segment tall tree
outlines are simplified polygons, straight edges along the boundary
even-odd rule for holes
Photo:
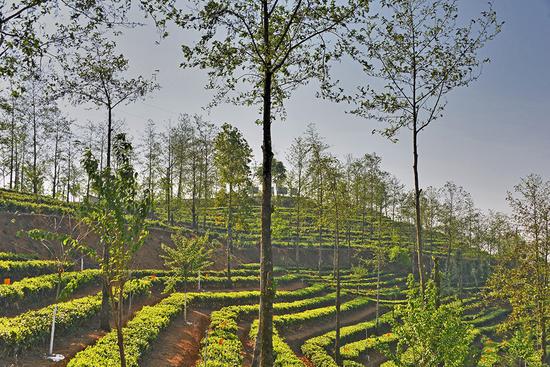
[[[342,204],[344,186],[342,179],[342,170],[341,163],[333,156],[327,158],[327,179],[331,194],[330,196],[332,216],[334,235],[334,275],[336,283],[335,316],[335,335],[334,350],[336,363],[340,366],[342,362],[340,354],[340,337],[341,317],[340,313],[341,305],[341,287],[340,264],[340,236]]]
[[[107,130],[106,167],[111,168],[111,148],[113,128],[113,110],[120,105],[130,103],[142,98],[148,93],[159,86],[151,80],[147,80],[140,76],[136,78],[129,79],[125,77],[129,67],[128,61],[123,55],[116,52],[116,44],[112,41],[107,41],[100,33],[96,32],[90,36],[89,42],[79,45],[80,52],[75,52],[62,60],[64,74],[60,81],[62,93],[66,94],[74,104],[84,104],[91,103],[100,108],[105,108],[107,115]],[[109,304],[108,300],[109,292],[105,283],[102,292],[101,329],[109,330]],[[104,243],[105,262],[109,262],[109,253],[108,244]]]
[[[460,25],[459,10],[455,0],[381,0],[382,12],[373,18],[369,26],[353,29],[344,41],[351,56],[358,61],[367,75],[385,81],[378,86],[359,86],[356,94],[344,96],[338,90],[331,96],[358,103],[351,113],[367,118],[385,122],[388,126],[378,131],[394,141],[398,132],[406,127],[411,131],[413,162],[417,262],[420,285],[423,290],[425,285],[420,196],[418,140],[419,134],[443,114],[448,93],[457,88],[467,86],[480,76],[482,65],[489,60],[480,58],[479,51],[500,32],[501,26],[492,7],[482,12],[480,17],[471,20],[464,25]]]
[[[47,127],[51,145],[52,152],[51,163],[51,197],[56,198],[58,194],[61,174],[60,170],[61,168],[63,147],[67,139],[67,132],[72,130],[71,126],[72,122],[64,116],[61,113],[59,109],[55,109],[52,114],[50,123]]]
[[[200,158],[200,186],[199,191],[202,195],[201,205],[202,217],[202,226],[203,231],[206,231],[207,223],[208,207],[215,182],[215,175],[213,162],[214,139],[217,134],[217,127],[213,124],[205,120],[201,117],[197,116],[194,121],[197,132],[197,141]]]
[[[227,232],[226,240],[227,252],[227,276],[229,285],[231,285],[231,260],[233,248],[234,208],[236,196],[235,191],[241,189],[249,185],[251,172],[250,165],[252,158],[252,151],[247,142],[238,129],[226,123],[222,126],[220,131],[214,140],[214,163],[218,172],[221,187],[223,192],[226,192],[227,204],[226,226]]]
[[[113,110],[121,105],[131,103],[143,98],[150,92],[159,87],[152,78],[148,80],[141,76],[129,79],[125,76],[129,68],[129,62],[123,55],[117,53],[115,42],[107,40],[102,34],[95,32],[90,37],[88,42],[81,44],[78,51],[68,55],[62,60],[63,72],[63,77],[59,80],[61,92],[69,97],[75,105],[92,103],[99,108],[105,108],[107,116],[107,131],[106,166],[111,167],[111,151],[113,127]]]
[[[318,232],[318,271],[321,272],[322,264],[322,259],[323,237],[325,224],[326,188],[327,184],[328,162],[329,162],[326,150],[329,147],[315,129],[314,125],[309,125],[306,131],[306,136],[309,153],[309,158],[307,162],[307,172],[309,184],[308,188],[310,196],[314,198],[317,213],[316,224]]]
[[[183,65],[187,67],[198,67],[209,70],[210,80],[207,86],[218,90],[212,104],[227,102],[246,105],[261,105],[263,168],[262,191],[261,269],[260,286],[261,290],[259,326],[253,366],[270,367],[273,362],[272,331],[272,307],[274,294],[272,253],[271,246],[272,149],[271,126],[277,111],[281,114],[284,101],[289,98],[293,90],[315,78],[324,79],[328,70],[327,64],[334,55],[330,48],[333,35],[341,31],[344,26],[361,12],[355,1],[340,5],[328,0],[303,1],[253,0],[214,0],[210,1],[192,0],[195,10],[188,12],[189,6],[182,10],[168,5],[177,3],[161,0],[144,1],[146,11],[153,13],[164,10],[164,14],[186,28],[198,31],[201,37],[194,45],[183,47],[185,59]],[[156,14],[157,25],[166,26],[167,19]],[[248,89],[235,87],[244,84]]]
[[[143,244],[148,233],[145,227],[145,219],[149,211],[149,196],[146,192],[143,198],[139,197],[137,175],[131,163],[132,147],[123,134],[118,134],[115,138],[114,153],[116,168],[113,172],[109,166],[105,167],[103,171],[99,171],[99,162],[90,151],[86,152],[82,163],[92,180],[93,189],[97,192],[100,199],[97,204],[93,205],[84,218],[85,223],[96,233],[103,243],[108,243],[106,247],[110,253],[110,261],[103,263],[104,255],[93,251],[88,251],[101,265],[102,274],[108,290],[115,322],[121,367],[126,367],[126,358],[124,348],[124,337],[122,332],[123,322],[123,311],[124,289],[125,285],[129,279],[129,270],[136,252]]]
[[[299,260],[298,255],[299,244],[301,239],[303,199],[305,184],[305,174],[309,149],[307,143],[303,137],[295,138],[287,154],[287,160],[291,166],[289,177],[290,189],[290,193],[293,198],[293,203],[295,230],[294,236],[295,248],[295,261],[298,265]]]
[[[277,196],[281,196],[285,184],[287,180],[287,170],[283,162],[273,158],[272,163],[272,171],[273,181],[276,187]]]
[[[535,342],[542,364],[549,361],[547,356],[550,304],[550,182],[545,182],[540,175],[531,174],[521,180],[519,184],[514,187],[514,193],[508,193],[507,199],[513,212],[513,219],[519,230],[519,236],[515,236],[514,241],[502,251],[498,265],[492,275],[489,283],[492,297],[507,300],[512,307],[512,312],[506,323],[509,328],[513,329],[536,330],[537,337]]]
[[[460,236],[463,223],[464,213],[466,202],[469,196],[469,194],[461,187],[452,182],[447,182],[440,191],[441,200],[440,221],[442,225],[442,228],[447,238],[447,249],[445,267],[447,285],[450,286],[452,281],[451,263],[451,259],[453,252],[462,239]]]
[[[83,2],[79,0],[52,0],[46,1],[26,0],[18,1],[1,1],[0,6],[0,77],[10,77],[16,75],[23,67],[35,65],[38,57],[57,55],[55,45],[78,44],[79,40],[101,25],[113,26],[127,24],[126,17],[131,2],[124,0],[101,0],[89,2]]]
[[[144,185],[147,189],[149,193],[152,205],[154,204],[155,190],[157,182],[157,178],[159,173],[161,160],[161,153],[160,138],[157,132],[155,123],[151,120],[149,120],[143,137],[142,138],[142,150],[144,174]]]

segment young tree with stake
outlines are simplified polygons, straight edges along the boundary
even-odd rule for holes
[[[110,169],[111,165],[111,154],[113,123],[113,110],[121,105],[130,103],[145,97],[145,95],[159,86],[151,80],[147,80],[140,76],[136,78],[126,79],[124,75],[129,67],[128,60],[121,54],[117,54],[115,42],[107,41],[100,33],[93,33],[89,42],[80,46],[83,52],[76,52],[72,55],[68,55],[62,62],[64,71],[63,78],[59,81],[61,86],[61,92],[68,96],[74,104],[81,104],[92,103],[99,108],[103,108],[107,111],[106,167]],[[101,328],[109,331],[108,292],[104,284],[102,307],[100,320]],[[105,258],[101,261],[106,265],[109,261],[109,254],[108,243],[103,243]]]
[[[147,191],[143,193],[143,198],[139,197],[137,175],[131,163],[132,147],[123,134],[118,134],[115,138],[113,147],[116,169],[112,171],[109,166],[99,171],[99,162],[88,149],[85,153],[83,164],[91,179],[92,187],[99,197],[99,201],[91,206],[85,214],[83,220],[99,238],[109,253],[109,261],[105,262],[105,255],[83,247],[89,255],[99,262],[112,308],[116,328],[121,367],[125,367],[124,340],[122,332],[123,322],[123,311],[124,287],[130,277],[129,270],[136,252],[143,244],[148,234],[145,223],[150,207],[150,197]]]
[[[173,271],[166,284],[165,292],[169,292],[174,291],[178,282],[183,280],[184,303],[184,319],[187,324],[187,283],[189,276],[196,274],[213,264],[210,260],[214,251],[209,244],[209,237],[206,235],[199,237],[186,237],[183,232],[179,232],[172,235],[173,247],[164,244],[160,245],[164,253],[161,257],[163,258],[166,266]]]

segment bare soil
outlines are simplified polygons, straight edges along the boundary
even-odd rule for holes
[[[200,309],[194,309],[188,311],[187,323],[185,322],[183,313],[171,322],[167,329],[162,331],[159,337],[151,346],[149,351],[140,362],[140,366],[145,367],[194,367],[199,357],[200,341],[204,336],[210,321],[210,310]]]
[[[299,326],[280,331],[281,335],[296,354],[298,357],[302,356],[301,350],[301,346],[306,340],[326,333],[334,329],[335,319],[336,318],[332,317],[328,320],[324,320],[321,322],[314,320],[300,324]],[[352,325],[361,322],[366,321],[372,318],[376,311],[375,305],[368,305],[370,306],[355,311],[344,313],[341,317],[341,327]]]

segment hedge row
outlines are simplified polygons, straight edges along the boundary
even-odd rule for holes
[[[13,279],[18,279],[54,273],[58,272],[59,262],[51,260],[38,260],[20,261],[0,260],[0,277],[10,277]],[[71,266],[68,262],[65,266]]]
[[[238,319],[244,317],[252,315],[258,311],[258,305],[245,305],[243,306],[228,306],[212,313],[211,318],[211,322],[207,336],[201,342],[201,361],[198,365],[206,367],[215,367],[238,366],[242,365],[242,344],[237,334],[238,328]],[[295,312],[324,304],[330,301],[334,301],[335,294],[333,293],[328,295],[288,302],[275,303],[273,309],[276,314]],[[296,291],[300,296],[307,296],[306,292]],[[286,354],[284,345],[280,344],[281,352]],[[285,343],[280,339],[280,343]]]
[[[302,351],[316,367],[338,367],[332,356],[327,351],[333,346],[336,334],[334,330],[320,336],[309,339],[302,345],[301,349]],[[361,338],[368,332],[376,327],[376,320],[372,320],[341,328],[340,332],[341,342],[344,346],[341,350],[345,349],[345,345]],[[391,313],[386,313],[381,316],[379,320],[381,324],[386,324],[391,320]]]
[[[2,197],[0,200],[0,208],[6,211],[10,212],[14,212],[19,211],[28,213],[51,214],[60,214],[69,215],[75,212],[74,208],[69,207],[62,205],[54,204],[40,203],[22,200],[18,200],[9,198]]]
[[[0,252],[0,260],[24,261],[31,260],[36,260],[37,256],[33,254],[14,253],[12,252]]]
[[[4,354],[17,354],[21,351],[29,348],[38,343],[42,342],[49,336],[53,313],[55,305],[51,305],[38,310],[29,311],[12,318],[0,318],[0,351]],[[90,319],[99,312],[101,305],[101,294],[89,296],[65,302],[59,303],[56,318],[56,328],[59,333],[63,333],[77,326]],[[149,291],[152,284],[150,280],[133,280],[127,283],[126,293],[143,294]]]
[[[228,283],[227,276],[201,276],[201,287],[205,288],[216,289],[226,288]],[[232,276],[232,284],[241,287],[258,288],[260,279],[258,275],[248,275],[244,276]],[[278,286],[302,280],[300,276],[296,274],[288,274],[279,277],[275,277],[274,280]],[[198,287],[198,277],[189,277],[186,282],[188,290]],[[183,278],[177,281],[176,286],[177,291],[184,291],[184,283]]]
[[[6,307],[11,304],[23,301],[27,302],[31,302],[36,299],[47,295],[52,295],[59,283],[59,274],[48,274],[35,277],[25,278],[20,281],[15,282],[11,285],[0,285],[0,307]],[[64,295],[68,295],[77,289],[90,284],[100,278],[100,270],[89,269],[79,272],[68,272],[63,274],[61,278],[61,286],[64,291]]]
[[[288,345],[280,336],[276,328],[273,328],[273,342],[274,362],[273,367],[305,367],[304,362],[299,359]],[[252,324],[249,336],[253,341],[255,339],[258,331],[258,320],[255,320]]]
[[[183,311],[186,298],[188,305],[206,304],[213,307],[217,305],[252,302],[257,302],[259,295],[259,291],[246,291],[242,292],[216,292],[188,293],[186,297],[181,293],[174,293],[154,306],[145,306],[139,311],[123,330],[127,363],[128,367],[139,366],[139,359],[145,352],[163,329],[167,327],[173,319]],[[118,367],[120,363],[117,344],[117,332],[113,331],[101,339],[94,345],[87,348],[79,353],[69,362],[68,367]],[[294,292],[278,292],[278,297],[289,299],[299,296],[309,296],[323,291],[325,287],[313,286]],[[252,306],[255,311],[258,306]],[[215,311],[212,316],[215,319]]]
[[[491,324],[491,322],[508,314],[510,311],[506,309],[498,307],[494,307],[487,310],[484,310],[483,314],[469,315],[465,315],[464,319],[473,326],[478,328],[483,332],[488,332],[492,331],[497,325],[487,326],[487,324]]]
[[[340,349],[341,355],[343,358],[351,360],[359,358],[359,356],[369,349],[374,349],[384,344],[386,345],[391,343],[397,340],[397,335],[393,333],[387,333],[383,335],[371,337],[345,345]]]
[[[299,323],[307,322],[313,320],[319,320],[334,316],[336,312],[335,306],[328,306],[326,307],[312,309],[292,314],[287,314],[274,317],[274,324],[279,327],[287,327]],[[369,298],[359,297],[347,302],[343,303],[340,308],[342,313],[359,309],[373,303]]]

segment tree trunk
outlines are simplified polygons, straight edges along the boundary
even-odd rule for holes
[[[72,161],[71,152],[71,148],[70,146],[71,142],[69,142],[68,153],[67,172],[67,189],[66,202],[69,203],[70,199],[70,192],[71,174],[71,169]]]
[[[13,101],[11,114],[10,135],[10,175],[9,188],[12,189],[14,188],[14,181],[15,159],[15,149],[16,151],[15,143],[16,145],[15,138],[15,97],[11,100]]]
[[[383,204],[381,203],[379,213],[378,234],[379,240],[378,238],[377,270],[377,274],[376,297],[376,328],[378,329],[379,325],[380,307],[380,282],[382,254],[382,247],[381,249],[382,243],[382,208]]]
[[[208,147],[205,147],[204,167],[204,171],[203,175],[204,177],[203,198],[203,229],[206,233],[207,220],[208,198]]]
[[[195,230],[199,229],[198,228],[198,222],[196,206],[197,196],[197,172],[196,154],[194,153],[192,160],[192,206],[191,210],[192,218],[192,228]]]
[[[540,297],[539,304],[539,309],[538,313],[539,313],[540,334],[541,356],[541,361],[543,365],[547,360],[547,353],[546,349],[547,345],[547,335],[546,316],[545,311],[546,307],[545,306],[545,302],[544,298]]]
[[[112,130],[112,109],[109,105],[108,108],[108,116],[107,137],[107,144],[106,161],[106,165],[109,169],[111,166],[111,150]]]
[[[228,209],[227,232],[227,277],[228,287],[232,287],[231,272],[231,266],[232,244],[232,225],[233,221],[232,204],[232,193],[233,189],[232,184],[229,185],[228,202]]]
[[[32,101],[33,107],[32,106],[33,114],[33,163],[32,170],[33,174],[32,181],[33,194],[38,194],[38,183],[37,170],[38,172],[37,165],[37,156],[38,152],[37,145],[37,129],[36,112],[35,93],[33,89],[33,103]]]
[[[109,292],[109,285],[105,276],[102,286],[102,300],[100,314],[100,328],[105,331],[110,331]],[[107,142],[106,163],[108,170],[111,166],[111,145],[112,123],[112,110],[110,106],[108,108]],[[108,268],[110,260],[109,251],[109,244],[104,241],[103,244],[103,267]]]
[[[340,295],[341,291],[340,276],[340,259],[339,236],[339,214],[337,194],[337,185],[336,183],[334,188],[335,210],[335,224],[336,228],[335,235],[335,262],[336,284],[336,299],[335,306],[336,310],[335,341],[334,347],[335,359],[337,365],[340,366],[341,364],[340,347],[340,308],[341,302]]]
[[[319,274],[321,274],[322,268],[322,252],[323,232],[322,222],[323,212],[323,196],[322,183],[322,179],[323,178],[319,177],[319,230],[319,238],[318,259],[318,270]]]
[[[58,152],[59,146],[58,148],[59,142],[59,131],[56,131],[54,150],[54,155],[53,168],[54,174],[53,172],[52,193],[52,198],[56,197],[57,184],[58,176]]]
[[[117,330],[117,342],[119,351],[121,367],[126,367],[126,363],[124,347],[124,342],[122,330],[123,324],[123,283],[120,286],[117,308],[116,312],[117,312],[116,328]]]
[[[415,207],[416,229],[416,248],[417,254],[418,276],[421,290],[423,296],[425,287],[424,280],[424,265],[423,260],[422,237],[421,211],[420,200],[421,190],[419,186],[418,161],[417,134],[418,135],[417,127],[416,112],[415,113],[413,131],[413,167],[415,187]]]
[[[301,202],[301,185],[302,187],[301,178],[301,167],[299,167],[298,172],[298,188],[296,200],[296,231],[295,254],[295,261],[297,266],[299,263],[299,246],[301,231],[301,219],[300,214],[301,206],[300,208]]]
[[[271,236],[271,216],[272,208],[271,204],[272,164],[273,156],[271,134],[271,108],[272,74],[269,66],[264,73],[263,104],[263,143],[262,148],[263,156],[262,179],[262,198],[261,221],[262,221],[260,251],[260,298],[259,325],[252,366],[265,367],[272,367],[274,362],[272,337],[273,331],[273,302],[275,290],[273,283],[273,266]],[[267,1],[263,0],[264,31],[264,41],[268,47],[269,41],[269,17],[267,7]]]

